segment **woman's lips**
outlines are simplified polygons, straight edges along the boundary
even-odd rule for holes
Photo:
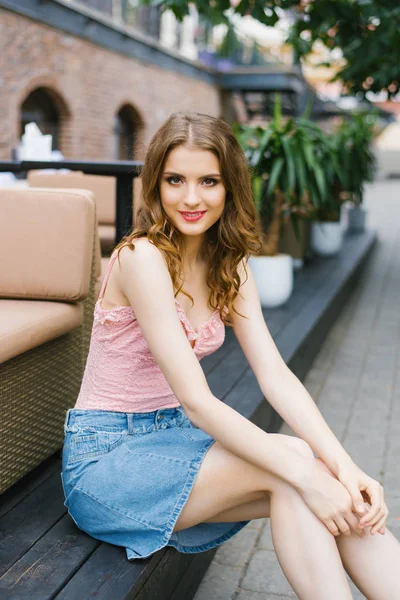
[[[205,213],[207,211],[202,211],[198,213],[193,212],[192,214],[190,213],[186,213],[179,211],[181,215],[185,220],[185,221],[189,221],[192,222],[200,220]]]

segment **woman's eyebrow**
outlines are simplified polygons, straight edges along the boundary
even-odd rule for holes
[[[198,179],[202,179],[208,177],[220,177],[220,173],[210,173],[212,174],[208,174],[200,176]],[[165,171],[164,174],[168,174],[173,175],[180,177],[184,177],[185,176],[176,172],[169,171]]]

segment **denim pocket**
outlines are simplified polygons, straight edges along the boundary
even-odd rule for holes
[[[179,418],[177,420],[176,425],[180,428],[189,428],[193,427],[193,425],[190,420],[186,414],[182,409],[180,412]]]
[[[184,412],[183,414],[183,418],[179,424],[178,429],[182,432],[185,437],[192,441],[195,441],[195,439],[191,434],[195,428],[191,421],[190,420]]]
[[[111,431],[86,428],[86,430],[81,429],[76,433],[72,434],[69,441],[69,447],[67,465],[107,454],[122,443],[128,431],[117,430],[119,431]]]

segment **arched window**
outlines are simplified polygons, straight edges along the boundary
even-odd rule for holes
[[[139,131],[138,131],[142,124],[135,109],[129,105],[124,105],[118,112],[115,118],[114,135],[114,158],[118,160],[134,160],[135,145]]]
[[[24,133],[25,125],[30,122],[35,122],[43,134],[52,134],[52,150],[59,149],[60,125],[60,116],[58,108],[55,102],[46,88],[40,87],[30,93],[21,106],[20,129],[20,136]]]

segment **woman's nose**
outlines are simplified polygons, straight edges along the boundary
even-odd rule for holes
[[[199,196],[198,191],[195,186],[188,186],[186,195],[185,202],[188,206],[196,206],[199,202]]]

